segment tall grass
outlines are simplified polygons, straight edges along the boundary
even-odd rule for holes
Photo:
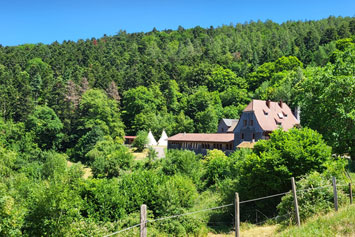
[[[287,229],[279,234],[279,236],[295,236],[299,237],[306,236],[304,237],[317,236],[327,236],[331,237],[336,236],[355,236],[355,205],[353,205],[344,207],[337,212],[332,212],[324,216],[316,216],[310,219],[304,224],[299,228],[294,226]]]

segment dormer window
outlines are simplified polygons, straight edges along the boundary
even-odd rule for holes
[[[281,124],[281,122],[276,120],[275,118],[275,121],[276,125],[280,126]]]
[[[269,115],[268,114],[268,112],[264,110],[263,111],[265,116]]]
[[[278,113],[278,117],[281,119],[283,119],[284,116],[283,113]]]
[[[288,115],[284,112],[283,111],[283,115],[286,119]]]

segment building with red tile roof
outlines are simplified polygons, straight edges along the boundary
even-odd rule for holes
[[[168,138],[168,149],[186,149],[193,150],[197,153],[206,154],[208,149],[219,149],[227,152],[233,150],[234,137],[234,133],[213,133],[209,134],[205,133],[180,133]]]
[[[255,142],[261,139],[268,139],[271,132],[279,128],[280,127],[286,131],[300,124],[298,119],[293,114],[291,110],[286,103],[259,100],[252,100],[244,110],[238,122],[234,125],[235,121],[222,119],[222,122],[229,127],[223,134],[222,132],[209,134],[203,133],[180,133],[168,138],[168,149],[187,149],[192,150],[198,153],[206,154],[208,149],[219,149],[228,153],[238,148],[252,148]],[[233,133],[230,133],[230,128],[232,128]]]

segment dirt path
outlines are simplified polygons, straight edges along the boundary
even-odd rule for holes
[[[163,146],[155,146],[153,147],[157,153],[157,156],[160,160],[160,158],[164,158],[165,156],[165,148],[167,147]]]

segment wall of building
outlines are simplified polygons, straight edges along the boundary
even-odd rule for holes
[[[227,143],[220,143],[202,142],[204,143],[198,142],[174,142],[168,141],[168,149],[185,149],[193,151],[197,154],[201,154],[206,155],[208,150],[217,149],[224,151],[227,155],[233,151],[233,142]]]
[[[250,111],[252,112],[243,112],[236,128],[234,131],[234,147],[235,147],[244,141],[250,141],[250,142],[254,140],[256,141],[264,138],[263,136],[264,132],[257,121],[254,112]],[[247,121],[245,126],[245,120]],[[253,121],[251,124],[251,120]]]
[[[226,133],[229,127],[225,124],[223,120],[219,123],[217,133]]]

